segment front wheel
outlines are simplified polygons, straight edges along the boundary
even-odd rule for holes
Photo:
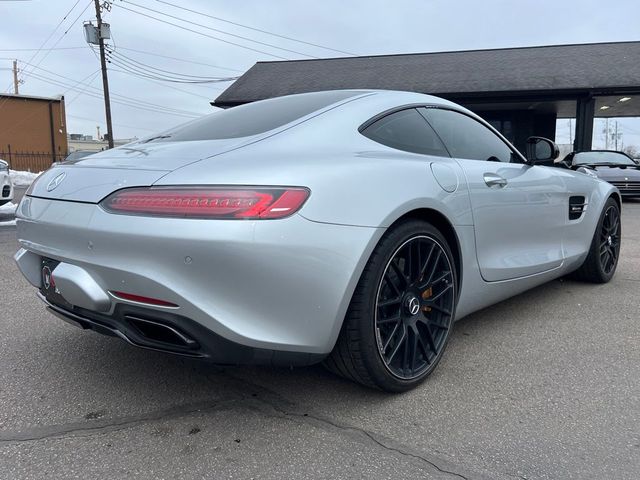
[[[618,262],[621,244],[621,226],[620,209],[617,203],[613,198],[609,198],[606,203],[593,236],[588,255],[581,267],[571,275],[576,279],[596,283],[605,283],[611,280],[616,270]]]
[[[411,220],[398,225],[386,233],[374,251],[365,268],[352,299],[337,344],[325,364],[334,372],[368,386],[398,393],[412,388],[424,380],[435,368],[442,356],[451,332],[457,297],[457,276],[451,251],[444,236],[428,222]]]

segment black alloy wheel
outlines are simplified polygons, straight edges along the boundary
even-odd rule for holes
[[[425,235],[418,235],[404,242],[396,251],[388,263],[379,286],[376,304],[375,333],[379,352],[385,365],[392,374],[403,379],[412,379],[420,376],[436,359],[444,346],[451,323],[455,297],[455,287],[452,267],[443,248],[435,239]]]
[[[601,227],[600,236],[599,252],[601,265],[603,271],[606,275],[610,275],[616,266],[620,249],[620,232],[621,228],[620,215],[617,206],[610,205],[606,210],[603,219]]]
[[[421,382],[435,369],[445,350],[453,325],[458,295],[457,270],[449,244],[441,232],[428,222],[416,219],[409,219],[390,228],[377,245],[367,263],[354,293],[337,342],[325,365],[333,372],[368,386],[392,392],[401,392],[413,388]]]
[[[619,259],[621,246],[621,222],[620,207],[614,198],[609,198],[605,204],[596,227],[586,259],[580,267],[570,275],[575,279],[596,283],[608,283],[615,273]]]

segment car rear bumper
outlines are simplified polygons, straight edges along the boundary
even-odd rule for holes
[[[37,288],[41,283],[42,258],[49,258],[74,267],[65,271],[67,293],[78,304],[70,309],[50,304],[49,309],[87,328],[116,335],[138,346],[211,359],[223,363],[283,363],[299,364],[317,360],[331,351],[337,337],[353,291],[370,253],[383,233],[382,229],[336,225],[313,222],[296,215],[283,220],[239,221],[151,218],[108,214],[94,204],[25,197],[17,212],[18,240],[21,246],[16,259],[25,277]],[[161,323],[193,339],[202,347],[197,351],[141,341],[127,316],[131,311],[143,320]],[[174,304],[176,308],[146,305],[117,298],[111,292],[125,292]],[[288,356],[273,352],[292,352],[312,355]],[[234,344],[240,353],[231,353]]]
[[[249,347],[232,342],[216,334],[190,319],[169,313],[131,305],[118,305],[109,316],[76,307],[72,310],[50,303],[40,292],[38,297],[44,302],[48,311],[64,321],[76,327],[119,338],[133,346],[177,355],[208,360],[218,364],[242,364],[284,366],[298,366],[309,365],[320,362],[325,356],[324,354],[279,351]]]

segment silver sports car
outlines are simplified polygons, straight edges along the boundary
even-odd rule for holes
[[[335,372],[366,385],[396,392],[412,388],[432,372],[442,357],[455,319],[568,273],[588,281],[607,282],[615,273],[620,247],[620,195],[615,187],[586,173],[548,166],[558,152],[552,141],[532,136],[525,158],[482,119],[456,104],[431,96],[405,92],[353,90],[310,93],[265,100],[215,113],[155,136],[48,170],[33,184],[18,207],[18,266],[52,313],[77,326],[118,337],[136,346],[229,364],[305,365],[323,361]]]

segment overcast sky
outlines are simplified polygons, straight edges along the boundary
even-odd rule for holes
[[[165,0],[171,3],[227,20],[304,41],[359,55],[405,53],[558,44],[640,40],[640,2],[636,0],[386,0],[325,0],[319,1],[267,0]],[[188,84],[159,81],[156,76],[191,75],[208,79],[240,75],[258,61],[345,55],[334,51],[284,39],[178,9],[158,0],[114,0],[112,10],[103,14],[104,21],[111,24],[112,40],[121,61],[120,66],[110,65],[109,80],[114,99],[123,103],[112,104],[115,138],[143,136],[189,120],[189,115],[200,115],[212,112],[210,103],[229,83]],[[99,61],[84,39],[82,22],[96,19],[92,0],[80,0],[53,34],[55,28],[77,0],[0,0],[0,68],[10,68],[12,57],[20,61],[22,83],[20,93],[45,96],[65,94],[69,133],[95,134],[96,124],[105,132],[103,100],[86,94],[100,95]],[[620,125],[625,143],[640,145],[640,120],[624,120]],[[134,10],[253,49],[244,48],[178,28],[124,9]],[[0,70],[0,89],[13,92],[10,70]],[[146,64],[145,71],[160,72],[152,78],[141,78],[123,70],[140,71],[140,63]],[[249,39],[273,45],[268,46],[183,22],[180,18]],[[560,124],[558,141],[568,143],[568,126]],[[37,49],[49,37],[41,52],[10,49]],[[149,54],[162,55],[197,63],[188,63]],[[178,19],[160,15],[151,10],[172,15]],[[129,105],[137,100],[137,108]],[[163,106],[165,111],[154,111]]]

